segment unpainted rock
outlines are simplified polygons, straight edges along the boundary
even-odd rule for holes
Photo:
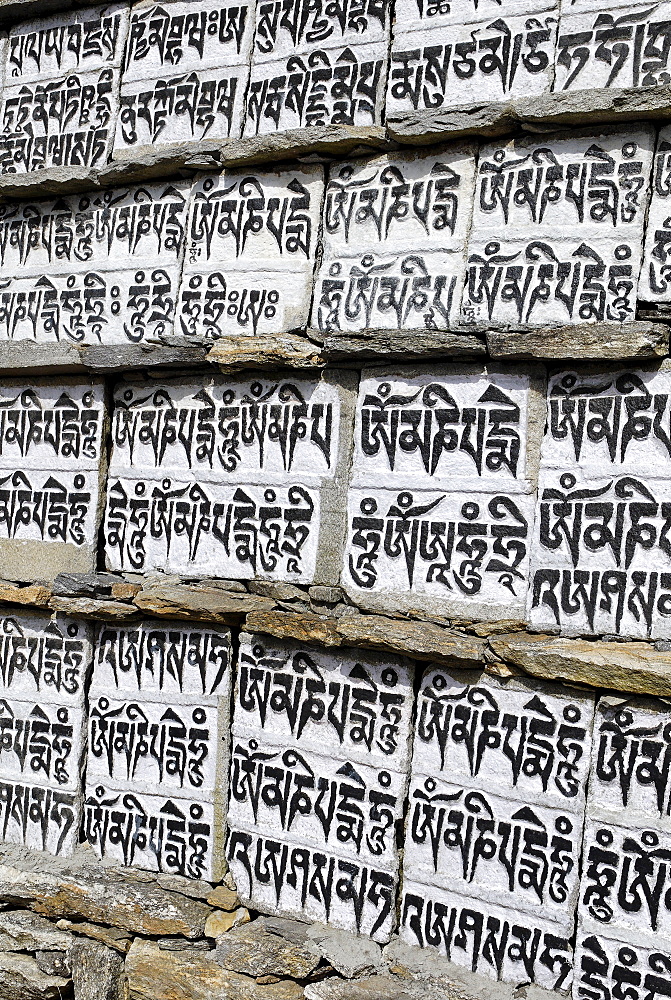
[[[309,939],[314,942],[322,957],[341,975],[347,979],[374,974],[386,968],[386,964],[382,957],[382,950],[378,944],[366,937],[354,935],[350,933],[316,924],[309,928],[307,934]]]
[[[0,953],[0,1000],[61,1000],[68,993],[70,984],[69,979],[45,974],[39,968],[34,958],[16,953]]]
[[[286,918],[260,918],[242,927],[237,927],[217,940],[216,960],[223,968],[256,978],[264,976],[287,977],[295,979],[304,979],[314,971],[320,962],[320,950],[307,938],[308,926]]]
[[[117,1000],[119,993],[119,985],[124,966],[123,960],[118,953],[106,947],[101,943],[83,939],[79,939],[72,944],[69,954],[76,1000]]]

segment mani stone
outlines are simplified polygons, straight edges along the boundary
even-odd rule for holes
[[[466,244],[470,222],[475,166],[475,146],[466,143],[428,154],[411,153],[389,154],[374,159],[348,162],[332,167],[326,189],[324,215],[324,254],[317,280],[311,325],[322,333],[361,332],[367,329],[415,330],[424,328],[444,331],[459,321]]]
[[[317,378],[203,379],[153,384],[124,382],[116,388],[106,526],[108,568],[115,570],[158,570],[186,577],[224,576],[231,579],[264,579],[277,582],[335,584],[340,568],[345,481],[338,471],[348,466],[357,377],[353,372],[334,369]],[[166,501],[165,529],[140,535],[128,529],[136,513]],[[200,527],[189,542],[180,526],[190,510]],[[254,609],[254,597],[229,598],[233,607]],[[207,445],[201,445],[197,426],[209,427]],[[155,445],[142,432],[145,426],[156,427]],[[176,433],[181,421],[188,421],[192,433]],[[211,502],[212,517],[202,518],[200,511]],[[240,440],[240,427],[249,427],[249,441]],[[166,419],[166,401],[176,416]],[[145,604],[141,594],[134,603]]]
[[[231,633],[192,625],[177,630],[146,621],[132,628],[101,627],[89,696],[89,744],[85,814],[85,835],[96,853],[124,864],[192,878],[214,880],[221,877],[229,751],[231,672]],[[123,838],[115,834],[120,802],[126,811]]]
[[[653,174],[654,180],[647,220],[644,256],[640,282],[639,297],[643,302],[671,303],[671,284],[668,271],[669,249],[671,241],[671,225],[669,176],[671,169],[671,129],[665,125],[659,132]]]
[[[95,566],[98,527],[102,511],[102,483],[106,466],[103,444],[106,428],[104,387],[101,382],[62,378],[37,380],[31,383],[2,380],[0,384],[0,402],[6,419],[0,434],[0,479],[4,495],[0,535],[0,576],[20,582],[50,581],[61,571],[91,571]]]
[[[115,143],[115,155],[138,156],[167,144],[238,139],[242,128],[244,99],[248,78],[254,22],[254,4],[227,0],[206,0],[163,3],[160,9],[151,0],[133,6],[125,62]]]
[[[538,454],[545,414],[543,374],[532,365],[512,372],[499,366],[453,365],[449,367],[421,365],[409,368],[366,369],[362,374],[355,431],[355,446],[348,497],[348,511],[342,585],[354,604],[379,613],[424,612],[429,615],[489,619],[525,615]],[[450,409],[450,431],[439,430],[435,408],[438,398]],[[473,424],[483,427],[477,448],[471,446]],[[411,432],[401,430],[407,424],[417,428]],[[462,559],[460,552],[468,552],[473,557]]]
[[[654,372],[628,367],[582,372],[566,370],[551,377],[548,392],[547,430],[543,439],[528,618],[536,630],[560,631],[565,635],[618,635],[633,639],[668,638],[671,634],[671,563],[663,521],[671,490],[671,443],[663,427],[670,419],[671,370],[665,361]],[[646,511],[646,528],[639,524],[642,508]]]

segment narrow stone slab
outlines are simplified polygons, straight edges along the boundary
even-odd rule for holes
[[[13,997],[19,997],[23,1000],[57,1000],[68,994],[70,983],[66,978],[48,975],[42,972],[34,958],[24,955],[12,953],[6,954],[0,952],[0,996],[8,998]]]
[[[217,339],[207,355],[207,361],[220,366],[223,371],[231,372],[248,368],[273,368],[286,365],[296,368],[317,369],[323,367],[326,362],[318,345],[305,337],[292,334],[286,334],[275,336],[258,336],[254,337],[224,336]]]
[[[504,358],[510,360],[537,359],[578,359],[582,360],[637,359],[664,357],[669,353],[669,326],[665,323],[635,321],[628,324],[602,323],[519,329],[485,330],[488,352],[494,358]]]
[[[511,663],[530,675],[543,678],[581,683],[594,687],[661,696],[671,696],[671,654],[653,649],[652,645],[642,642],[625,642],[621,643],[550,637],[525,633],[490,638],[489,645],[504,662]]]
[[[443,137],[458,138],[464,136],[476,135],[494,138],[508,133],[516,127],[517,122],[512,101],[498,103],[475,103],[453,108],[424,109],[387,113],[387,130],[390,137],[406,143],[422,145],[438,142]]]
[[[310,334],[323,340],[323,357],[329,360],[387,360],[415,357],[463,357],[482,356],[486,354],[484,339],[470,332],[462,333],[449,331],[441,332],[423,330],[411,331],[366,330],[358,333]]]
[[[246,615],[252,612],[270,610],[276,606],[273,600],[259,596],[212,588],[190,587],[186,585],[146,586],[135,598],[134,604],[143,611],[157,617],[164,617],[190,621],[217,622],[222,624],[233,625],[240,624]]]

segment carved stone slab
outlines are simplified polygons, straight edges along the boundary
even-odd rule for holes
[[[623,942],[584,933],[577,937],[573,997],[577,1000],[586,1000],[594,995],[595,988],[605,995],[607,990],[613,996],[623,988],[623,984],[632,997],[642,998],[654,990],[659,994],[668,991],[671,980],[671,956],[667,943],[659,939],[653,948],[640,945],[639,939]]]
[[[511,924],[530,928],[528,940],[553,940],[559,956],[552,964],[537,961],[531,948],[527,953],[529,980],[551,987],[569,985],[575,909],[577,900],[586,787],[590,757],[594,699],[528,680],[498,681],[474,670],[452,675],[444,670],[428,669],[420,686],[411,776],[404,857],[405,898],[402,907],[402,937],[409,943],[435,946],[455,962],[496,978],[519,980],[514,966],[493,959],[495,948],[467,957],[459,927],[501,932]],[[464,917],[468,910],[481,916]]]
[[[570,940],[558,933],[554,924],[539,917],[534,917],[491,903],[405,880],[401,905],[401,938],[414,946],[435,948],[452,962],[489,978],[513,983],[534,982],[548,989],[565,990],[570,987],[572,976],[572,951]]]
[[[651,128],[633,131],[612,131],[604,135],[581,135],[541,142],[535,137],[486,146],[479,155],[473,225],[468,250],[467,278],[461,318],[467,323],[546,325],[609,321],[622,322],[634,320],[654,139]]]
[[[543,384],[537,372],[529,368],[510,373],[497,368],[452,365],[448,368],[377,369],[363,371],[357,413],[355,453],[348,504],[348,529],[342,583],[356,602],[379,610],[422,607],[437,614],[454,613],[488,618],[524,612],[534,503],[530,495],[535,488],[537,455],[544,417]]]
[[[386,155],[370,161],[355,161],[332,167],[326,190],[324,217],[324,255],[316,288],[312,325],[325,331],[376,329],[444,329],[458,320],[465,252],[473,198],[474,146],[466,143],[429,156],[412,154]]]
[[[337,5],[321,0],[271,0],[257,4],[256,31],[244,132],[248,136],[319,125],[368,126],[380,124],[383,107],[391,13],[390,5],[382,0],[349,0]]]
[[[92,659],[91,631],[85,624],[59,615],[51,619],[45,616],[18,613],[0,616],[0,840],[62,855],[71,854],[78,840],[82,808],[81,772],[85,742],[85,686]]]
[[[639,296],[643,301],[660,302],[671,302],[671,272],[669,268],[669,258],[671,253],[671,129],[665,126],[659,132],[652,176],[652,190],[647,221],[644,257],[641,273]]]
[[[244,101],[249,74],[254,23],[254,5],[233,0],[177,0],[159,5],[150,0],[133,6],[131,16],[114,151],[134,150],[138,147],[208,139],[239,138],[242,128]]]
[[[359,658],[331,654],[258,636],[242,635],[233,724],[233,741],[227,858],[242,899],[261,911],[315,920],[371,936],[380,943],[388,940],[394,924],[394,895],[398,879],[396,828],[403,814],[407,780],[412,702],[412,676],[408,662],[370,653]],[[258,877],[264,869],[271,878]]]
[[[551,379],[547,430],[543,448],[529,605],[530,621],[536,626],[571,634],[617,634],[641,638],[671,635],[671,555],[667,550],[667,507],[671,493],[671,442],[667,441],[663,416],[668,400],[669,373],[664,366],[657,374],[621,369],[584,376],[564,371]]]
[[[82,383],[60,378],[31,383],[0,381],[0,574],[3,578],[30,582],[52,578],[60,571],[90,571],[94,569],[98,525],[101,514],[101,478],[105,472],[106,460],[102,453],[102,442],[106,427],[103,384],[94,382]]]
[[[128,7],[120,2],[22,23],[11,29],[6,50],[5,84],[0,114],[3,136],[0,170],[4,173],[23,173],[51,166],[101,166],[106,162],[113,140],[117,113],[121,66],[128,27]]]
[[[124,383],[117,388],[106,526],[109,568],[140,569],[161,568],[189,576],[208,575],[229,578],[261,578],[305,582],[338,582],[346,484],[337,471],[349,467],[356,375],[334,370],[321,379],[288,379],[216,380],[182,383]]]
[[[129,628],[100,628],[90,695],[86,811],[87,837],[99,855],[153,870],[211,879],[219,878],[223,845],[229,753],[231,675],[230,634],[201,627],[161,629],[148,622]]]
[[[277,334],[305,327],[308,321],[323,188],[323,168],[316,166],[300,166],[293,169],[247,173],[232,171],[203,179],[194,186],[190,208],[184,269],[176,328],[178,334],[215,338],[225,334]]]
[[[5,204],[0,211],[0,339],[86,344],[135,343],[172,332],[186,228],[188,184],[178,181],[64,197],[46,202]]]
[[[611,3],[605,9],[593,0],[580,0],[574,5],[562,9],[556,53],[554,90],[560,91],[602,88],[643,88],[668,85],[670,56],[665,42],[659,43],[666,35],[671,6],[668,2],[641,4]]]
[[[397,26],[397,30],[416,30],[421,27],[437,29],[447,25],[463,25],[487,19],[493,20],[502,15],[501,5],[495,0],[396,0],[395,6]],[[552,0],[512,0],[505,8],[504,15],[528,15],[539,12],[556,10],[557,4]]]
[[[499,9],[490,19],[482,19],[479,9],[466,24],[455,14],[455,23],[447,23],[440,17],[424,17],[411,21],[398,17],[392,47],[387,96],[387,115],[419,110],[457,107],[472,103],[505,101],[515,97],[539,95],[551,88],[558,14],[551,9],[534,15],[516,14],[506,8],[503,17]],[[454,11],[472,5],[467,0]],[[407,7],[414,7],[414,0],[407,0]],[[439,5],[426,3],[425,10]]]

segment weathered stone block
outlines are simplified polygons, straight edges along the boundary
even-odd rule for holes
[[[642,638],[671,636],[670,556],[666,544],[666,507],[671,487],[671,445],[664,430],[662,414],[667,407],[670,375],[665,364],[657,373],[623,369],[584,374],[566,371],[553,377],[549,386],[548,423],[542,453],[542,466],[533,553],[533,575],[529,601],[530,620],[536,626],[571,634],[614,634]]]
[[[106,529],[108,565],[115,569],[162,569],[185,576],[255,578],[302,583],[336,583],[339,570],[345,483],[340,471],[349,465],[356,374],[334,370],[319,380],[260,379],[242,382],[213,380],[163,385],[121,385],[117,391]],[[128,531],[135,510],[161,510],[161,522],[146,532]],[[146,437],[144,428],[151,424],[157,429],[153,445]]]
[[[228,773],[231,676],[229,634],[198,628],[164,630],[145,622],[136,628],[101,627],[91,688],[86,810],[86,839],[102,857],[112,857],[128,865],[196,878],[219,879],[226,809],[226,777]]]
[[[482,17],[481,5],[466,3],[454,7],[455,16],[429,16],[429,6],[419,1],[405,4],[405,10],[414,13],[414,17],[398,17],[392,48],[386,108],[388,117],[429,108],[448,111],[470,103],[505,102],[519,96],[539,95],[551,89],[558,14],[552,3],[535,3],[534,7],[544,9],[533,17],[506,9],[504,18],[499,12],[489,20]],[[465,7],[472,8],[462,19],[457,13]],[[495,6],[488,0],[486,6]]]
[[[371,161],[355,161],[332,168],[326,190],[324,217],[324,255],[316,287],[312,324],[323,332],[356,331],[367,329],[417,329],[446,330],[459,316],[464,257],[473,197],[474,147],[466,144],[427,155],[415,154],[386,155]]]
[[[138,149],[176,143],[240,138],[254,27],[254,5],[230,0],[175,1],[162,4],[159,11],[151,0],[132,8],[115,142],[115,154],[132,154]]]
[[[59,14],[31,22],[25,22],[11,29],[6,50],[5,81],[0,118],[2,123],[3,141],[0,169],[2,173],[23,173],[54,166],[92,167],[105,165],[111,151],[118,108],[118,92],[124,48],[128,27],[128,6],[117,3],[73,13]]]
[[[666,125],[659,130],[652,177],[652,190],[647,220],[644,258],[641,273],[639,296],[644,302],[665,303],[671,302],[671,281],[669,280],[668,259],[671,252],[671,185],[671,130]]]
[[[196,183],[191,198],[187,236],[187,246],[175,332],[213,339],[232,332],[249,336],[284,333],[305,327],[308,320],[323,187],[323,168],[319,166],[297,166],[293,168],[253,172],[227,171],[216,177],[208,176]]]
[[[490,618],[524,614],[533,505],[537,450],[543,425],[542,381],[538,372],[528,368],[514,374],[495,368],[452,365],[448,368],[424,367],[364,371],[359,394],[353,468],[348,501],[348,529],[342,583],[355,603],[380,611],[422,608],[436,614]]]
[[[636,935],[618,940],[586,933],[579,933],[576,942],[575,969],[573,987],[573,997],[577,1000],[585,1000],[593,995],[595,988],[601,991],[618,991],[625,982],[628,989],[639,994],[644,990],[656,989],[659,993],[669,988],[671,957],[667,943],[659,940],[653,948],[642,945]]]
[[[410,669],[405,661],[369,654],[357,660],[327,654],[293,644],[267,643],[262,637],[243,635],[233,721],[233,753],[229,810],[228,863],[242,901],[267,913],[313,920],[387,941],[393,926],[398,866],[395,827],[402,814],[409,749],[412,694]],[[259,878],[257,873],[269,863],[276,873],[271,880]],[[296,871],[297,877],[285,878],[288,871]]]
[[[465,324],[480,324],[545,326],[610,321],[621,323],[634,321],[654,137],[651,128],[554,139],[540,143],[537,138],[512,140],[507,144],[492,144],[481,151],[478,164],[474,218],[468,250],[467,277],[461,316]],[[612,180],[604,194],[604,170]],[[584,178],[579,193],[573,179],[578,176]]]

